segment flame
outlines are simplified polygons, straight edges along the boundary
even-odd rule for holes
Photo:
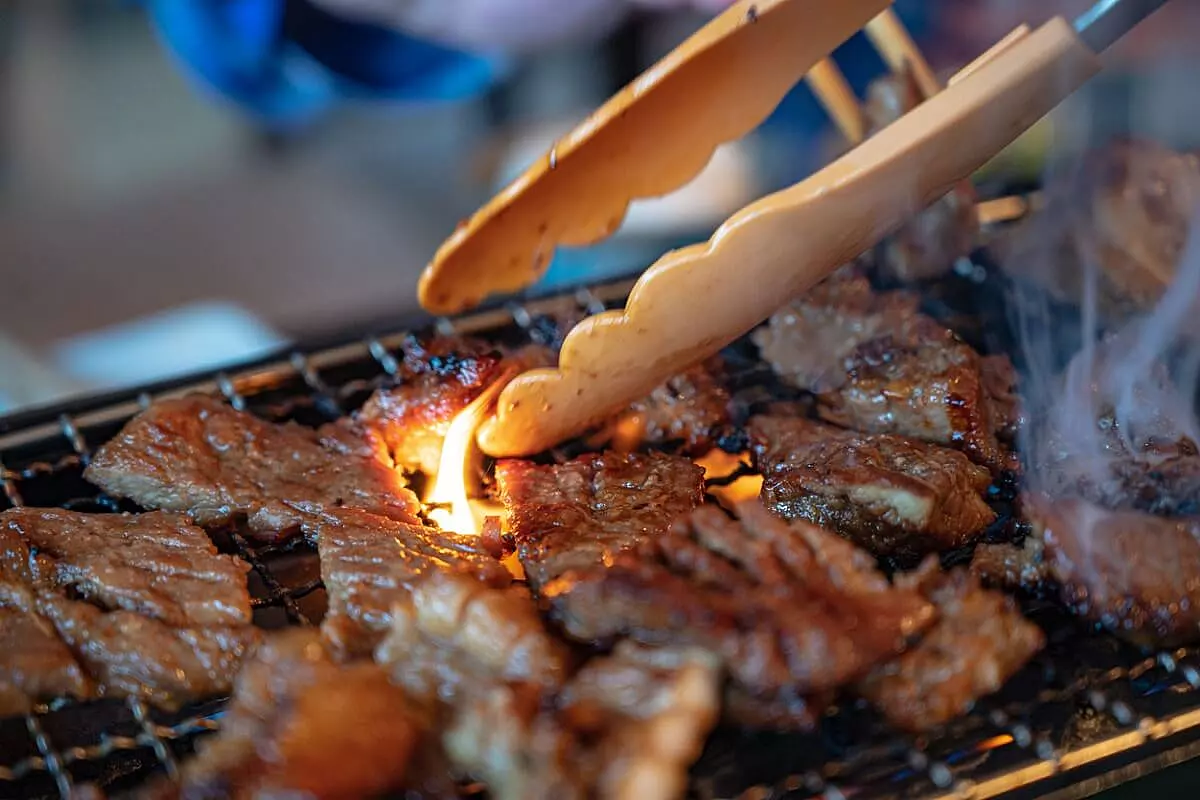
[[[480,452],[476,443],[476,432],[503,388],[520,370],[509,368],[453,419],[444,439],[436,480],[424,502],[440,506],[430,511],[428,516],[443,529],[462,534],[479,535],[486,516],[496,515],[499,510],[495,503],[472,498],[470,488],[475,488]]]
[[[708,493],[715,497],[722,506],[731,511],[738,504],[757,498],[761,490],[763,479],[761,475],[745,475],[724,486],[708,486]],[[694,461],[705,470],[705,479],[710,481],[716,478],[728,477],[737,471],[742,464],[749,461],[749,453],[731,454],[716,448]]]

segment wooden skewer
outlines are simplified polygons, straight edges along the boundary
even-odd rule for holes
[[[890,6],[866,24],[865,32],[892,71],[898,73],[909,70],[924,98],[928,99],[942,90],[941,84],[903,24]]]
[[[852,145],[861,142],[865,135],[865,122],[860,104],[848,82],[832,58],[827,57],[815,65],[805,78],[811,89],[833,119],[844,136]]]

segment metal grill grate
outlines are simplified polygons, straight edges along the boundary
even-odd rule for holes
[[[868,709],[852,706],[831,710],[817,734],[784,736],[719,731],[694,771],[693,794],[701,798],[974,798],[1039,796],[1055,789],[1070,797],[1086,796],[1108,785],[1200,754],[1200,648],[1146,655],[1082,627],[1052,604],[1030,601],[1026,611],[1048,631],[1049,647],[1001,692],[935,736],[912,739],[890,733]],[[218,728],[223,707],[220,700],[170,715],[131,700],[43,706],[27,717],[0,721],[0,797],[70,797],[80,785],[94,783],[110,793],[130,789],[156,773],[174,774],[199,737]],[[80,476],[92,450],[152,399],[143,391],[0,420],[0,472],[4,493],[0,506],[39,505],[108,513],[132,508],[89,487]],[[407,333],[298,353],[244,370],[153,391],[154,398],[205,390],[223,395],[232,404],[271,419],[320,423],[358,406],[373,389],[393,381]],[[325,598],[315,551],[300,539],[281,546],[257,546],[231,529],[212,533],[216,545],[249,561],[255,623],[265,628],[315,624],[325,612]],[[483,334],[513,342],[537,337],[542,314],[593,311],[624,298],[631,284],[620,283],[433,324],[441,332]]]

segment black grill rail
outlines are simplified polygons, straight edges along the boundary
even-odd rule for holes
[[[1079,625],[1052,603],[1029,598],[1025,611],[1047,631],[1049,647],[999,693],[935,736],[907,738],[888,730],[870,710],[851,704],[830,711],[815,735],[771,735],[719,730],[694,771],[692,794],[698,798],[828,798],[963,798],[1085,797],[1106,787],[1200,755],[1200,648],[1147,654]],[[222,394],[232,405],[272,418],[319,424],[358,406],[374,388],[393,381],[408,334],[400,333],[312,351],[299,351],[237,372],[0,419],[1,507],[54,506],[97,512],[135,510],[83,482],[82,471],[93,449],[114,435],[124,422],[153,399],[197,390]],[[175,775],[199,738],[219,727],[224,703],[218,700],[171,714],[151,708],[141,701],[103,701],[42,706],[26,717],[0,720],[0,798],[72,797],[81,786],[93,783],[111,794],[130,790],[157,772]],[[298,540],[282,546],[258,546],[231,530],[212,533],[217,546],[250,562],[255,623],[265,628],[316,624],[326,605],[315,549]],[[541,315],[579,308],[591,313],[623,300],[631,284],[624,282],[433,324],[440,333],[484,334],[511,342],[536,336]]]

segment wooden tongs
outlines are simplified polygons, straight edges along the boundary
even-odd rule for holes
[[[726,220],[707,242],[665,254],[640,277],[623,309],[585,318],[566,336],[557,369],[536,369],[517,376],[500,394],[495,413],[479,430],[479,445],[496,457],[530,455],[587,430],[676,373],[712,355],[753,328],[790,300],[871,246],[987,162],[1100,69],[1098,54],[1166,0],[1102,0],[1073,25],[1059,17],[1034,30],[1022,25],[939,89],[926,69],[913,72],[929,99],[810,178],[747,206]],[[491,293],[519,290],[537,280],[556,246],[588,244],[616,231],[631,200],[669,193],[699,173],[718,144],[740,137],[758,125],[806,73],[847,135],[856,140],[850,109],[831,100],[841,94],[826,55],[861,28],[894,24],[888,0],[741,0],[623,90],[466,223],[443,246],[422,277],[419,300],[431,312],[454,313],[473,306]]]

